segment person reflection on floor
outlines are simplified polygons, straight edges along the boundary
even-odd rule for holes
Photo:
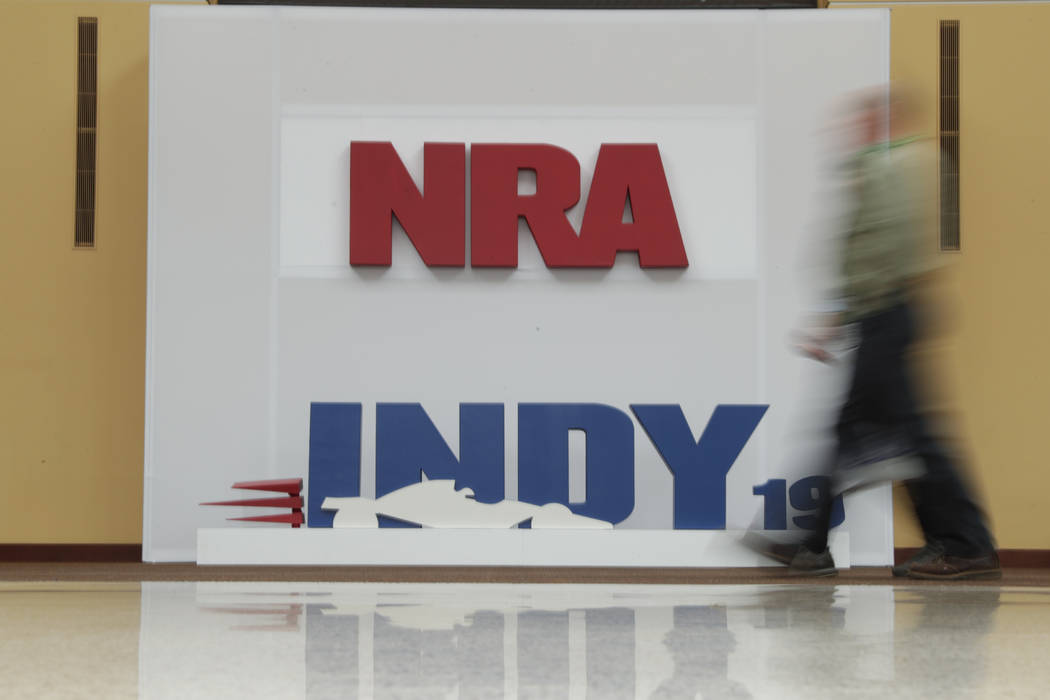
[[[980,697],[991,650],[988,637],[994,630],[1000,604],[1001,590],[997,587],[951,589],[939,588],[921,588],[897,592],[897,608],[906,616],[915,605],[920,606],[913,625],[902,624],[895,634],[894,649],[895,685],[902,691],[917,692],[927,697]],[[930,675],[930,667],[935,662],[938,670],[935,676]],[[886,694],[893,695],[887,687]]]

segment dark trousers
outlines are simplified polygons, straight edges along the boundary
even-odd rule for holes
[[[928,543],[941,545],[947,554],[963,557],[976,557],[995,549],[983,516],[949,453],[932,432],[919,402],[908,356],[909,349],[916,336],[916,322],[913,305],[902,303],[886,310],[860,320],[860,341],[848,394],[835,427],[836,447],[832,465],[839,463],[841,455],[857,442],[861,434],[874,430],[905,439],[925,465],[925,476],[908,483],[908,490],[920,525]],[[832,502],[828,493],[821,503],[817,529],[807,541],[808,547],[818,552],[826,549]]]

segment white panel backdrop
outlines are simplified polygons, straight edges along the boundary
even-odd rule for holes
[[[627,412],[629,403],[679,403],[697,436],[718,403],[769,403],[772,407],[727,477],[728,528],[744,528],[762,503],[750,489],[768,478],[810,474],[840,374],[791,356],[784,339],[804,308],[818,299],[824,268],[817,263],[835,214],[824,124],[843,93],[888,79],[888,14],[883,11],[823,12],[554,12],[192,7],[152,7],[150,190],[144,557],[148,561],[193,560],[196,528],[222,526],[229,512],[200,508],[198,502],[226,498],[234,480],[307,476],[309,404],[318,401],[360,402],[364,405],[362,495],[374,495],[375,402],[421,402],[454,451],[458,449],[458,403],[477,400],[506,404],[507,498],[516,497],[516,404],[529,401],[607,403]],[[428,269],[403,235],[395,235],[392,267],[385,271],[347,266],[349,141],[391,140],[420,185],[423,141],[551,142],[572,151],[581,163],[583,203],[601,142],[658,142],[690,259],[686,271],[641,271],[634,256],[621,255],[612,271],[548,270],[524,228],[518,270]],[[846,501],[852,563],[887,563],[893,550],[889,490],[883,488]],[[620,527],[670,528],[671,475],[641,429],[636,427],[636,510]],[[569,215],[578,226],[582,204]]]

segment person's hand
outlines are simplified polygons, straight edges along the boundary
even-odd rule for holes
[[[793,336],[793,345],[796,351],[809,358],[824,363],[829,363],[835,360],[834,355],[826,349],[827,344],[837,337],[841,330],[838,314],[830,313],[820,315],[812,319],[806,331],[794,331]]]
[[[834,356],[821,345],[811,339],[800,339],[795,342],[795,349],[805,356],[820,362],[829,363],[834,361]]]

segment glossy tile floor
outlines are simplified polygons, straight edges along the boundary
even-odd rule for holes
[[[732,586],[145,582],[132,584],[0,583],[0,696],[7,698],[501,698],[1046,698],[1050,692],[1050,589],[949,586],[751,585]]]

